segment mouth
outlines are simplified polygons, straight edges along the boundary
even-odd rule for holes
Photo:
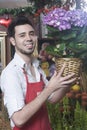
[[[34,48],[33,47],[33,44],[25,44],[26,47],[30,49]]]

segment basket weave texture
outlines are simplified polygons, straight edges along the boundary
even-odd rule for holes
[[[81,70],[82,65],[82,61],[78,58],[57,58],[55,59],[56,69],[58,73],[65,62],[66,65],[62,75],[63,76],[69,75],[71,73],[75,73],[76,77],[79,77],[80,75],[80,73],[82,69]]]

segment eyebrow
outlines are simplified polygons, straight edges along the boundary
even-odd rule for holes
[[[27,32],[22,32],[17,35],[20,35],[25,34]],[[35,31],[29,31],[29,33],[35,33]]]

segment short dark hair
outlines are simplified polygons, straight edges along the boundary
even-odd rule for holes
[[[28,24],[34,28],[31,22],[32,21],[28,21],[30,20],[25,16],[19,16],[15,18],[14,18],[10,24],[9,25],[7,31],[7,35],[10,37],[14,37],[15,33],[15,27],[19,25],[21,25]]]

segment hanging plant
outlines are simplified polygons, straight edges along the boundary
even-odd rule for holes
[[[30,7],[26,7],[22,8],[8,9],[7,8],[5,9],[1,8],[0,11],[0,15],[8,14],[12,14],[12,15],[16,16],[22,13],[26,14],[24,13],[33,14],[31,15],[35,14],[36,10],[36,7],[32,7],[34,6]]]
[[[51,0],[30,0],[29,2],[31,3],[30,6],[26,7],[22,8],[24,7],[11,9],[6,8],[6,9],[1,8],[0,11],[0,15],[7,14],[11,14],[15,16],[20,14],[22,13],[26,14],[25,13],[31,14],[35,16],[39,16],[40,14],[40,13],[44,12],[42,13],[47,13],[55,8],[63,6],[62,5],[62,4],[61,0],[53,0],[55,1]],[[46,5],[46,9],[45,7]]]

